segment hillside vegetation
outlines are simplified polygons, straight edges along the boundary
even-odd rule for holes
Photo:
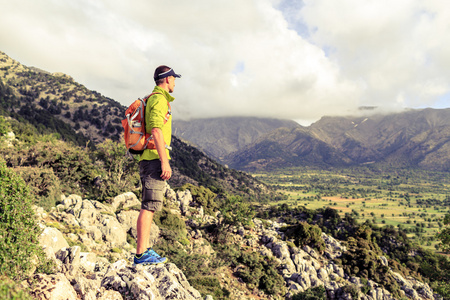
[[[80,146],[88,140],[99,142],[107,138],[114,140],[119,140],[122,130],[121,119],[126,109],[117,102],[85,87],[73,80],[70,76],[60,73],[51,73],[35,68],[27,67],[13,60],[4,53],[0,52],[0,94],[2,101],[2,109],[8,114],[17,118],[21,117],[25,118],[38,128],[42,126],[59,133],[62,139],[67,140],[74,138],[74,132],[79,133],[77,142]]]

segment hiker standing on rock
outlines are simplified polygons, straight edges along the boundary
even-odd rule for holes
[[[170,104],[174,99],[170,94],[174,91],[175,83],[175,78],[179,78],[182,76],[175,73],[173,69],[163,65],[155,69],[154,78],[156,86],[147,101],[147,105],[145,109],[145,126],[146,132],[151,132],[156,149],[145,149],[140,156],[139,162],[140,176],[142,184],[142,203],[140,213],[137,222],[137,245],[136,254],[134,258],[134,264],[153,264],[164,263],[167,259],[157,254],[149,245],[150,231],[153,219],[154,212],[162,210],[163,198],[163,190],[165,186],[165,180],[171,179],[172,171],[169,163],[170,157],[169,152],[170,148],[172,129],[172,120]]]

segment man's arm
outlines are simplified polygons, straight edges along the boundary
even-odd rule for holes
[[[156,149],[160,158],[162,171],[161,178],[165,180],[167,180],[171,178],[172,172],[166,152],[165,145],[166,145],[164,139],[162,132],[163,131],[159,128],[156,127],[151,130],[151,133],[153,137],[155,143]]]

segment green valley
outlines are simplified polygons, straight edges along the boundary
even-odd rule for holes
[[[361,168],[326,170],[322,170],[303,168],[298,168],[265,173],[254,174],[255,177],[273,187],[285,195],[278,201],[278,205],[284,204],[290,207],[296,207],[303,206],[309,209],[314,209],[330,207],[338,211],[341,217],[349,215],[360,223],[368,222],[381,227],[392,226],[405,233],[414,241],[423,247],[436,250],[439,246],[435,238],[436,234],[442,229],[444,216],[450,212],[450,177],[448,173],[419,170],[394,170],[360,167]]]

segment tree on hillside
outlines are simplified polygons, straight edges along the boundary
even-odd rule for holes
[[[0,277],[5,276],[13,280],[22,280],[32,273],[35,266],[42,267],[47,264],[43,250],[39,245],[38,240],[41,230],[35,221],[32,206],[33,199],[28,187],[22,178],[6,166],[5,162],[1,160],[0,163]],[[45,271],[41,268],[40,271]]]
[[[440,240],[441,244],[440,244],[443,251],[450,251],[450,214],[447,214],[444,219],[444,222],[445,228],[443,228],[441,232],[436,235],[437,239]]]

